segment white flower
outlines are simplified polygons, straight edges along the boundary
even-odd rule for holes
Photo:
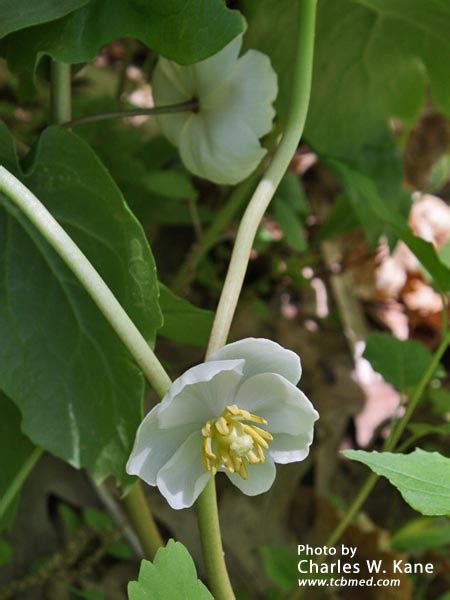
[[[296,387],[301,375],[300,359],[296,354],[267,339],[248,338],[226,346],[211,356],[208,361],[190,369],[174,382],[166,396],[144,419],[138,430],[134,447],[127,465],[127,472],[138,476],[150,485],[157,486],[172,507],[178,509],[189,507],[194,503],[212,475],[219,471],[224,471],[233,484],[250,496],[266,492],[271,486],[275,477],[275,463],[290,463],[306,459],[313,436],[313,426],[319,415],[304,394]]]
[[[182,66],[161,57],[154,72],[152,84],[153,95],[157,105],[168,105],[197,99],[198,111],[172,114],[156,117],[163,132],[172,143],[177,146],[184,164],[192,173],[220,184],[234,184],[242,180],[254,170],[266,152],[259,143],[259,138],[271,131],[274,110],[272,104],[277,94],[277,79],[268,57],[258,51],[250,50],[238,59],[243,37],[239,36],[218,53],[207,59],[190,66]]]

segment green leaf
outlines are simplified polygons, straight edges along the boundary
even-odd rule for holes
[[[130,582],[128,586],[128,592],[129,600],[177,600],[213,600],[213,597],[204,585],[197,577],[195,566],[187,550],[181,543],[169,540],[165,548],[161,548],[157,553],[153,563],[143,560],[141,564],[138,581]]]
[[[145,385],[143,377],[120,340],[76,279],[29,221],[4,197],[0,195],[0,305],[9,309],[0,311],[0,386],[21,410],[23,417],[22,429],[35,443],[77,467],[88,467],[99,480],[112,473],[121,483],[128,481],[124,467],[132,447],[136,429],[142,417],[142,402]],[[0,128],[0,160],[21,179],[47,207],[96,267],[149,343],[153,343],[156,330],[161,325],[155,265],[143,231],[125,204],[118,189],[92,150],[76,136],[58,128],[50,128],[43,133],[23,172],[17,163],[13,147],[6,128]]]
[[[189,175],[178,170],[172,169],[168,170],[157,170],[146,173],[142,180],[150,191],[161,196],[170,198],[195,200],[197,197],[197,191],[192,184],[191,179]]]
[[[335,156],[356,156],[362,147],[370,146],[377,137],[381,126],[392,116],[413,120],[423,104],[428,79],[436,105],[444,112],[450,113],[450,82],[447,68],[450,61],[450,4],[439,0],[321,0],[318,4],[317,25],[312,94],[305,134],[308,141],[319,153]],[[248,21],[247,45],[261,49],[269,54],[279,78],[278,110],[283,119],[287,115],[298,19],[296,8],[290,0],[244,0],[244,13]]]
[[[244,30],[244,25],[240,12],[227,9],[223,0],[153,0],[91,0],[86,6],[56,21],[11,34],[5,41],[3,48],[9,64],[16,70],[33,70],[36,62],[43,55],[48,55],[63,62],[74,64],[91,61],[105,44],[118,38],[137,38],[156,52],[181,64],[189,64],[200,61],[217,52]]]
[[[433,516],[445,516],[450,515],[450,459],[436,452],[426,452],[418,448],[413,453],[407,454],[384,453],[349,450],[342,452],[347,458],[363,463],[376,473],[387,478],[399,491],[406,502],[413,508],[424,515]]]
[[[213,321],[214,315],[211,311],[199,308],[173,293],[170,289],[160,283],[160,304],[163,315],[164,321],[162,328],[157,332],[161,336],[180,343],[184,343],[202,347],[207,345]]]
[[[370,242],[375,242],[374,231],[378,235],[379,229],[376,225],[380,222],[389,225],[397,236],[408,246],[429,273],[437,287],[444,291],[450,290],[450,269],[439,258],[432,244],[414,235],[411,231],[404,216],[393,207],[385,203],[381,199],[373,181],[361,173],[354,170],[341,162],[328,159],[327,164],[338,174],[349,196],[351,204],[363,227]]]
[[[450,545],[450,523],[447,519],[425,518],[420,518],[409,522],[399,530],[392,535],[390,544],[392,549],[399,551],[420,551],[438,549]]]
[[[33,0],[0,0],[0,11],[1,15],[0,28],[0,39],[12,32],[57,19],[64,16],[88,3],[89,0],[40,0],[38,3]]]
[[[21,431],[21,416],[19,411],[15,405],[0,392],[0,499],[9,488],[12,482],[25,463],[30,457],[34,449],[33,445],[30,441]],[[12,505],[0,519],[0,530],[7,529],[12,523],[14,512],[14,505]]]
[[[423,374],[427,368],[432,358],[431,352],[423,345],[413,340],[399,340],[390,334],[374,332],[369,335],[364,353],[364,357],[370,362],[374,370],[381,374],[385,380],[395,386],[399,391],[404,392],[419,382]]]
[[[290,592],[296,584],[298,576],[298,568],[297,570],[298,557],[295,549],[287,550],[289,549],[273,545],[264,545],[259,548],[259,552],[263,564],[264,570],[267,576],[277,587],[286,592]]]

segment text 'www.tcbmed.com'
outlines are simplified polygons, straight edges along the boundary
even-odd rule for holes
[[[298,579],[298,586],[301,587],[374,587],[400,587],[400,579],[389,579],[391,578],[377,579],[371,577],[367,579],[357,578],[352,578],[338,577],[340,578],[322,579],[308,578]]]

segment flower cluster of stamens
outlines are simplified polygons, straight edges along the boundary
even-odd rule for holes
[[[265,419],[240,408],[236,405],[228,405],[219,418],[207,421],[202,429],[203,440],[202,461],[205,469],[214,475],[221,466],[230,472],[239,474],[243,479],[247,479],[248,475],[244,458],[251,464],[263,463],[265,459],[264,451],[269,447],[268,443],[274,438],[270,433],[254,424],[268,424]]]

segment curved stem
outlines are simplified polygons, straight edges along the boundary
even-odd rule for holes
[[[43,449],[36,447],[31,453],[17,472],[14,478],[3,495],[0,499],[0,523],[5,513],[20,490],[36,464],[43,454]]]
[[[226,343],[247,268],[254,239],[261,220],[296,150],[303,132],[310,96],[314,47],[315,20],[317,0],[299,0],[299,36],[296,56],[291,107],[284,134],[270,165],[255,191],[241,221],[227,274],[217,310],[207,352],[207,356]],[[235,598],[229,579],[224,558],[219,522],[215,486],[213,478],[201,494],[197,502],[199,524],[205,565],[212,592],[216,600],[231,600]]]
[[[0,189],[31,221],[79,280],[129,351],[159,396],[163,396],[171,385],[171,381],[161,364],[139,331],[99,274],[78,247],[45,207],[20,181],[3,167],[0,167]]]
[[[0,191],[4,192],[12,201],[31,221],[79,280],[129,351],[158,395],[163,398],[171,384],[171,380],[146,341],[99,274],[78,247],[40,201],[15,177],[4,168],[0,166]],[[162,541],[148,506],[145,502],[141,482],[136,482],[130,496],[123,503],[132,507],[129,511],[138,536],[148,556],[152,557],[157,548],[163,545]]]
[[[56,124],[61,124],[71,119],[71,65],[57,61],[51,60],[51,110],[52,122]]]
[[[196,100],[191,100],[186,102],[171,105],[159,106],[148,108],[134,109],[102,113],[86,116],[71,120],[65,119],[61,123],[63,127],[70,128],[85,124],[119,118],[127,118],[137,116],[153,116],[163,114],[167,114],[194,111],[198,109],[198,104]]]
[[[314,48],[315,21],[317,0],[299,0],[299,38],[296,56],[296,70],[292,87],[293,93],[290,110],[284,134],[270,165],[255,191],[245,212],[239,227],[229,267],[215,317],[207,353],[210,354],[223,346],[226,342],[242,287],[256,233],[262,218],[298,146],[305,124],[310,97]]]
[[[413,413],[434,373],[440,361],[450,342],[450,331],[447,331],[415,389],[408,403],[404,415],[392,429],[383,447],[383,451],[392,452],[395,448]],[[378,480],[378,475],[372,472],[367,478],[350,506],[342,519],[330,535],[325,544],[327,546],[331,546],[336,543],[359,511],[369,495]]]

